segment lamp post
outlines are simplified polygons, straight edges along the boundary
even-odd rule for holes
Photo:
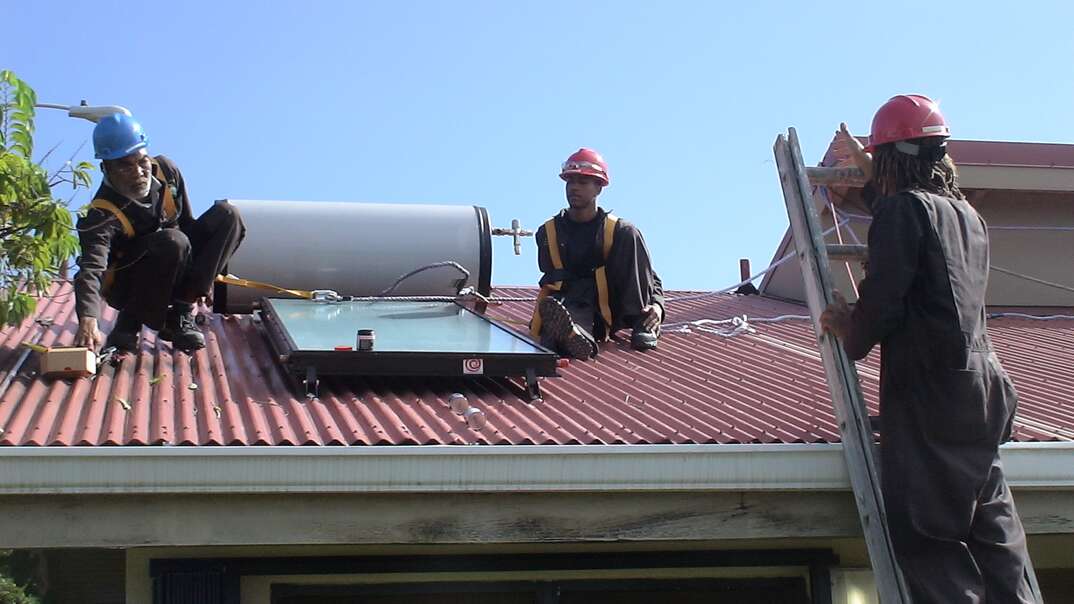
[[[130,116],[131,112],[124,107],[115,105],[95,106],[88,106],[85,101],[78,105],[72,106],[50,103],[37,103],[33,106],[37,108],[46,108],[67,111],[69,117],[80,118],[96,123],[103,118],[117,113],[121,113]],[[67,278],[67,263],[65,260],[60,267],[60,273],[61,278]]]
[[[96,123],[103,118],[113,114],[120,113],[130,116],[131,112],[124,107],[115,105],[95,106],[88,106],[84,101],[79,105],[71,106],[49,103],[37,103],[34,107],[56,109],[67,111],[69,117],[80,118]]]

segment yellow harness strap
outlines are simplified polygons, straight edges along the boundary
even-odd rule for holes
[[[135,237],[135,230],[132,223],[124,213],[112,202],[98,197],[91,202],[90,207],[103,210],[113,214],[120,224],[126,237],[131,238]]]
[[[547,238],[547,242],[548,250],[553,266],[556,270],[563,270],[564,266],[561,259],[558,241],[558,236],[555,225],[555,219],[553,218],[544,223],[545,231]],[[561,290],[562,285],[562,281],[558,281],[542,286],[537,298],[538,303],[553,292]],[[539,336],[542,325],[542,320],[535,304],[532,320],[531,319],[530,328],[531,335],[535,338]]]
[[[613,318],[609,301],[609,290],[606,269],[606,263],[612,247],[615,229],[618,221],[617,217],[611,214],[607,214],[604,221],[603,244],[603,259],[605,263],[595,269],[595,277],[598,293],[598,301],[600,313],[610,334],[613,322]]]
[[[90,203],[90,207],[102,210],[111,213],[121,225],[124,235],[129,238],[133,238],[136,233],[132,224],[125,214],[113,202],[100,198],[96,198]],[[101,285],[101,293],[106,295],[111,289],[115,281],[114,261],[109,266],[104,273]]]
[[[162,209],[167,222],[171,222],[176,219],[178,212],[172,189],[172,185],[165,177],[159,163],[156,159],[152,159],[152,172],[154,177],[161,183],[163,190]]]
[[[219,275],[214,279],[218,283],[253,289],[259,289],[306,299],[312,299],[313,293],[307,290],[290,289],[277,286],[272,284],[235,277],[231,275]]]
[[[598,296],[598,302],[600,313],[609,333],[613,324],[613,318],[610,306],[606,268],[603,264],[594,270]],[[545,231],[547,238],[548,251],[554,269],[562,271],[564,267],[560,254],[554,217],[545,222]],[[613,244],[615,229],[619,219],[611,214],[606,214],[603,226],[602,253],[603,261],[607,262]],[[538,295],[538,303],[553,292],[561,290],[562,286],[562,280],[543,286]],[[531,323],[531,335],[535,338],[539,336],[542,324],[540,314],[535,307]]]

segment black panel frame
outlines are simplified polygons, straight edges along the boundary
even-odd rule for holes
[[[532,375],[547,377],[557,377],[557,355],[531,338],[498,321],[474,311],[459,303],[454,303],[461,312],[467,312],[535,348],[539,352],[531,353],[429,352],[335,351],[305,350],[298,347],[284,325],[270,297],[261,300],[260,315],[273,350],[290,375],[303,378],[311,367],[318,375],[371,376],[475,377],[511,377]],[[482,359],[484,372],[478,375],[463,373],[463,362],[469,359]]]

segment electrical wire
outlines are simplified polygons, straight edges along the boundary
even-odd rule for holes
[[[1074,287],[1049,281],[993,265],[990,265],[990,269],[995,271],[1043,285],[1071,292],[1074,292]]]
[[[1074,287],[1049,281],[1036,277],[994,265],[990,263],[990,269],[1011,276],[1047,286],[1067,291],[1074,292]],[[1074,227],[1031,227],[1012,226],[1008,227],[987,227],[991,230],[1006,228],[1011,229],[1042,230],[1049,230],[1074,231]],[[871,220],[871,217],[846,213],[833,208],[838,216],[847,220],[864,218]],[[861,243],[855,234],[854,236],[855,243]],[[853,234],[853,230],[848,228],[848,233]]]
[[[453,261],[442,261],[425,265],[409,272],[399,277],[392,285],[381,292],[375,298],[386,298],[405,280],[427,270],[443,267],[450,267],[456,269],[464,276],[456,291],[461,291],[468,281],[470,277],[470,273],[467,269],[457,262]]]
[[[989,231],[999,230],[1010,231],[1046,231],[1069,232],[1074,232],[1074,226],[1031,225],[986,225]],[[851,220],[861,222],[872,222],[872,216],[862,214],[858,214],[840,211],[840,215]]]
[[[797,252],[793,251],[788,253],[761,271],[736,284],[715,291],[664,299],[666,303],[688,301],[703,299],[728,293],[735,290],[744,285],[748,284],[778,267],[788,262],[796,256]],[[821,236],[825,236],[831,233],[837,228],[846,224],[846,221],[838,221],[834,226],[824,231]]]
[[[828,187],[822,186],[818,186],[814,188],[822,197],[826,202],[832,214],[832,219],[836,226],[835,232],[837,237],[838,244],[842,245],[845,243],[843,239],[839,218],[835,206],[828,193]],[[856,280],[849,261],[844,261],[844,266],[856,299],[859,295],[859,293]],[[848,227],[848,232],[853,230]]]

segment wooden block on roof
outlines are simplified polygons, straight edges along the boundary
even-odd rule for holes
[[[84,347],[68,347],[66,348],[51,348],[41,354],[41,372],[45,377],[54,378],[88,377],[96,372],[96,356],[94,352]]]

